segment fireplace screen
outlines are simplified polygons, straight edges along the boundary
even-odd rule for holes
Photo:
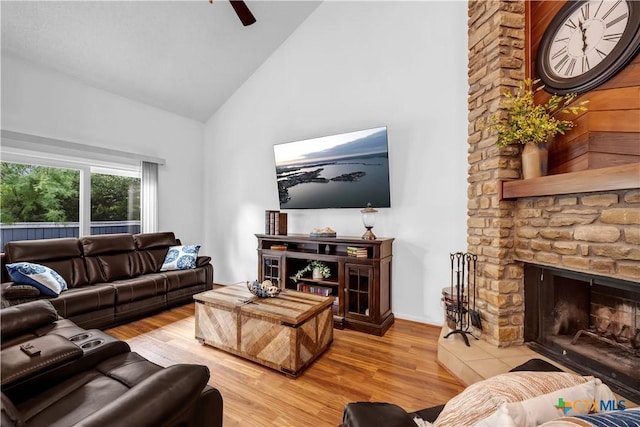
[[[598,376],[623,395],[636,400],[640,397],[640,284],[613,279],[528,265],[525,276],[525,340],[533,342],[531,347],[581,373]]]

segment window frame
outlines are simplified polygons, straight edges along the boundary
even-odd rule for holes
[[[91,235],[91,174],[95,173],[115,175],[139,178],[142,186],[142,169],[140,163],[136,166],[129,164],[91,160],[60,155],[45,155],[38,153],[32,153],[25,150],[13,150],[10,152],[3,152],[0,161],[5,162],[27,164],[38,166],[75,170],[79,170],[79,236],[86,236]],[[142,205],[143,201],[141,197],[140,204]]]

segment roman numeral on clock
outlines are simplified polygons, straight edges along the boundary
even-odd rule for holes
[[[555,59],[559,57],[567,52],[567,48],[566,46],[554,54],[552,55],[551,59]]]
[[[623,0],[619,0],[604,14],[601,19],[603,20],[607,20],[606,19],[621,2]]]
[[[576,58],[572,58],[568,65],[568,66],[565,72],[565,75],[570,76],[568,75],[572,75],[575,68],[576,62],[577,62]]]
[[[608,28],[627,18],[628,17],[628,13],[625,13],[623,14],[611,21],[606,24],[606,28]]]
[[[589,19],[589,8],[590,4],[588,3],[586,3],[581,9],[581,10],[583,21],[585,21]]]
[[[622,37],[622,33],[613,33],[611,34],[605,35],[603,36],[603,40],[614,42],[618,42],[621,38]]]
[[[577,26],[570,18],[564,25],[572,29],[576,29],[577,27]]]
[[[558,72],[562,69],[564,65],[569,59],[569,55],[565,55],[554,67],[557,73]]]

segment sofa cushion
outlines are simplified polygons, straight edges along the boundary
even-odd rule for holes
[[[205,268],[196,268],[197,269],[167,271],[160,273],[162,276],[166,278],[167,288],[168,292],[175,290],[189,287],[194,285],[206,283],[206,272]]]
[[[76,238],[59,238],[55,239],[31,240],[9,242],[5,244],[4,249],[5,254],[9,263],[23,261],[30,261],[35,262],[78,257],[82,255],[80,244]]]
[[[154,273],[159,271],[167,254],[169,247],[179,245],[178,241],[175,237],[174,233],[170,232],[161,232],[157,233],[144,233],[133,235],[134,239],[141,264],[141,269],[140,274]]]
[[[49,300],[56,309],[60,316],[67,318],[80,314],[98,310],[107,307],[113,307],[115,304],[115,290],[110,284],[98,284],[77,288],[73,288],[66,291],[57,298]]]
[[[174,246],[170,247],[165,257],[163,264],[160,269],[161,271],[184,270],[196,268],[196,261],[200,247],[200,245],[182,245],[180,246]]]
[[[85,236],[80,239],[83,249],[90,283],[109,282],[115,280],[133,277],[139,271],[139,258],[135,251],[135,245],[132,234],[107,234],[105,235]]]
[[[154,274],[149,275],[145,275],[134,278],[118,281],[111,282],[110,285],[115,289],[116,295],[116,302],[118,305],[159,295],[166,293],[166,278],[160,275]]]
[[[58,273],[48,267],[38,264],[27,262],[19,262],[17,263],[7,264],[6,267],[11,277],[16,283],[30,285],[38,289],[42,294],[50,296],[57,296],[63,291],[67,289],[67,283]]]
[[[26,241],[12,241],[4,245],[6,263],[25,262],[31,262],[40,264],[51,268],[64,278],[69,287],[81,286],[88,283],[88,279],[83,258],[82,247],[78,239],[72,238],[59,238],[55,239],[34,240]]]
[[[447,402],[443,410],[435,421],[433,426],[471,426],[493,414],[504,403],[521,401],[562,389],[591,381],[594,377],[585,377],[570,373],[558,372],[533,372],[523,371],[506,373],[472,384],[459,394]]]
[[[137,234],[133,236],[136,247],[139,250],[149,249],[156,248],[167,248],[176,245],[176,240],[175,236],[173,232],[158,232],[156,233],[143,233]]]

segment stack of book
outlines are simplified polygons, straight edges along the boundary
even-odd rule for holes
[[[347,255],[356,257],[367,258],[368,256],[368,252],[367,248],[363,248],[357,247],[348,246],[347,249]]]
[[[297,285],[297,290],[303,292],[311,293],[316,295],[327,296],[331,295],[332,291],[332,289],[327,287],[317,286],[305,284],[302,283]]]
[[[287,221],[287,213],[283,213],[279,211],[267,210],[265,212],[265,234],[272,235],[287,235],[287,230],[288,226]]]

